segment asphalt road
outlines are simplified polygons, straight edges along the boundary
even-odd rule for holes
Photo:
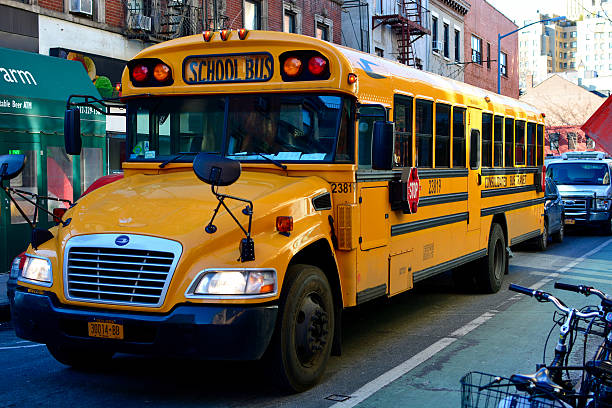
[[[516,250],[502,290],[494,295],[467,293],[455,289],[449,275],[437,277],[417,286],[414,290],[391,299],[375,301],[347,312],[343,324],[343,356],[332,357],[322,383],[311,390],[297,395],[285,395],[275,388],[262,363],[209,362],[117,355],[109,367],[79,372],[57,363],[43,346],[17,339],[8,322],[0,326],[0,406],[17,407],[43,406],[104,407],[273,407],[419,407],[459,407],[459,378],[468,371],[477,370],[505,375],[515,372],[534,372],[536,363],[541,362],[544,341],[551,326],[552,306],[540,304],[506,289],[509,282],[529,286],[538,284],[551,293],[553,280],[590,284],[612,293],[612,240],[603,236],[569,235],[563,244],[552,245],[546,252],[540,253],[524,249]],[[587,301],[573,293],[554,291],[570,304],[583,306]],[[581,258],[594,250],[598,250],[585,259]]]

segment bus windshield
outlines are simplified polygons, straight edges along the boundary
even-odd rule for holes
[[[557,163],[549,165],[546,172],[548,176],[558,185],[610,185],[610,177],[607,164],[603,163],[587,163],[569,162],[567,163]]]
[[[128,127],[130,135],[130,161],[163,161],[173,156],[183,154],[176,161],[192,161],[196,153],[205,152],[224,155],[233,159],[244,161],[266,161],[266,157],[279,161],[320,162],[352,162],[354,151],[352,139],[349,135],[353,106],[346,96],[310,94],[252,94],[187,97],[170,97],[141,99],[128,102]]]

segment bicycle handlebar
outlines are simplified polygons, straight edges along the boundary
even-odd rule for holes
[[[510,284],[508,289],[523,294],[534,297],[541,302],[550,302],[554,304],[556,308],[568,315],[572,309],[568,308],[561,300],[548,293],[514,284]],[[589,313],[580,312],[574,309],[574,316],[581,318],[591,318],[601,316],[600,311],[588,312]],[[597,294],[602,293],[601,291],[595,290],[590,293]],[[575,287],[575,285],[566,285],[568,286]],[[565,288],[559,287],[560,290]],[[571,288],[566,290],[572,290]]]
[[[611,300],[606,293],[592,287],[583,285],[575,285],[558,282],[555,282],[554,287],[558,289],[576,292],[576,293],[580,293],[586,296],[593,294],[597,296],[604,301],[608,301],[604,305],[602,301],[602,306],[610,306],[608,304]]]
[[[509,286],[509,290],[513,291],[533,297],[536,293],[537,291],[535,290],[511,283]]]

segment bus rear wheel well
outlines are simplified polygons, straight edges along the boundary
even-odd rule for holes
[[[294,255],[288,266],[299,264],[303,264],[315,266],[321,269],[327,278],[332,291],[336,318],[335,323],[334,337],[332,349],[332,355],[340,355],[341,349],[341,317],[343,306],[342,293],[337,266],[329,242],[325,239],[320,239],[304,248]]]

